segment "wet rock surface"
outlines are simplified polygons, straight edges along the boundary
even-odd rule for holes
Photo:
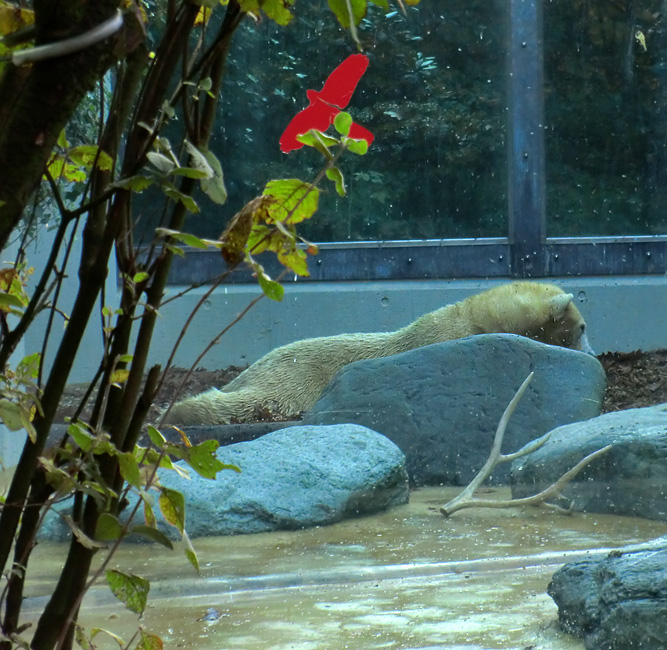
[[[503,449],[513,451],[561,424],[590,419],[599,414],[605,387],[604,371],[596,359],[581,352],[543,344],[520,336],[493,333],[418,348],[392,357],[366,360],[350,364],[338,373],[310,412],[305,414],[302,422],[312,424],[357,423],[382,433],[399,446],[406,456],[408,471],[412,485],[467,485],[488,458],[495,432],[504,410],[529,373],[534,372],[533,380],[513,415],[506,433]],[[510,467],[499,466],[492,476],[492,482],[507,483]]]
[[[300,426],[265,434],[260,441],[242,442],[219,448],[216,456],[224,463],[237,466],[241,471],[222,470],[215,480],[205,479],[190,470],[190,480],[182,478],[172,471],[158,473],[161,486],[181,491],[185,496],[186,530],[191,538],[282,530],[291,530],[331,524],[346,518],[375,513],[396,505],[407,503],[409,496],[404,454],[384,436],[357,425],[343,425],[334,427]],[[41,538],[57,541],[65,539],[69,531],[58,516],[49,516],[41,532]],[[156,508],[159,529],[174,539],[179,537],[176,530],[165,523]],[[134,502],[131,497],[128,512]]]
[[[558,606],[559,623],[564,630],[583,639],[587,650],[660,650],[667,648],[667,538],[661,538],[647,548],[629,547],[611,552],[604,559],[590,559],[566,565],[555,573],[548,587],[548,592]]]
[[[537,493],[549,486],[587,455],[608,445],[611,449],[584,468],[562,491],[562,497],[555,501],[558,505],[578,511],[638,516],[667,522],[667,404],[663,405],[608,413],[588,421],[571,424],[554,430],[546,444],[534,452],[513,462],[511,474],[512,495],[515,499]]]

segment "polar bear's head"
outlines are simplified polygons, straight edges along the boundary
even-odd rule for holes
[[[551,284],[527,282],[515,282],[498,288],[501,292],[495,297],[501,301],[497,306],[499,315],[509,331],[523,335],[545,343],[571,348],[594,354],[586,334],[586,322],[574,303],[574,296]]]

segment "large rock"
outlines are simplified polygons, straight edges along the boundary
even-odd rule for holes
[[[359,361],[347,366],[337,374],[313,408],[304,418],[304,424],[358,423],[386,435],[405,452],[411,482],[416,485],[433,484],[464,485],[472,479],[488,456],[497,425],[505,408],[527,375],[533,370],[535,375],[528,390],[515,412],[508,428],[503,449],[513,451],[560,425],[591,418],[599,414],[606,384],[603,368],[594,357],[574,350],[546,345],[515,334],[482,335],[426,346],[390,357]],[[501,466],[493,473],[493,482],[508,482],[509,467]]]
[[[580,474],[562,490],[562,498],[556,502],[573,510],[635,516],[667,521],[667,404],[657,406],[634,409],[605,414],[594,419],[561,427],[553,431],[546,445],[513,463],[511,475],[512,495],[517,498],[534,494],[547,487],[587,455],[610,444],[611,449],[582,470]]]
[[[548,592],[558,606],[558,619],[564,630],[584,639],[586,650],[667,650],[667,538],[662,538],[651,544],[612,551],[603,559],[592,559],[566,565],[554,575],[548,587]]]
[[[180,491],[185,495],[186,515],[186,530],[191,538],[206,536],[260,532],[284,529],[297,529],[335,523],[345,518],[377,512],[408,501],[408,485],[404,454],[384,436],[359,425],[323,426],[299,426],[268,433],[259,439],[219,448],[216,453],[220,461],[239,466],[241,473],[226,470],[218,473],[216,480],[204,479],[190,470],[191,480],[182,479],[174,472],[160,471],[160,484]],[[68,533],[57,517],[50,517],[40,537],[55,540],[63,539]],[[159,527],[173,538],[177,534],[157,514]]]

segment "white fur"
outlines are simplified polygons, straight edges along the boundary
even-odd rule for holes
[[[494,288],[422,316],[410,325],[391,333],[357,333],[301,340],[275,349],[252,365],[221,390],[214,388],[174,404],[166,419],[167,423],[186,425],[201,424],[209,425],[252,421],[257,418],[258,409],[294,417],[311,408],[334,375],[344,366],[356,360],[388,356],[426,345],[483,333],[516,333],[547,343],[590,351],[584,334],[585,322],[572,300],[573,296],[550,284],[515,282]]]

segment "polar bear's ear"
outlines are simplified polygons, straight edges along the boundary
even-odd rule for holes
[[[573,294],[568,293],[566,294],[559,294],[553,297],[549,300],[550,306],[550,312],[553,319],[556,320],[560,318],[564,313],[566,309],[573,299]]]

